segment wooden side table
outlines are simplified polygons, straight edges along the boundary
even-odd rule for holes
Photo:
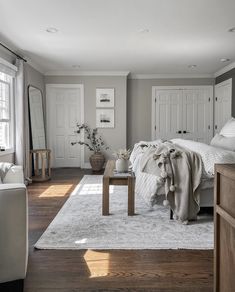
[[[38,182],[42,182],[51,179],[51,165],[50,167],[51,159],[51,150],[49,149],[35,149],[30,151],[30,161],[34,161],[34,176],[32,176],[32,180]],[[41,161],[41,164],[39,168],[39,166],[40,162],[38,161]],[[41,171],[40,172],[40,167],[41,167]],[[35,156],[35,160],[34,158]]]
[[[102,215],[106,216],[109,215],[109,186],[112,185],[127,185],[128,187],[128,216],[132,216],[135,215],[134,207],[135,203],[135,175],[131,171],[130,175],[126,174],[126,175],[122,174],[121,176],[115,175],[114,171],[115,167],[115,161],[113,160],[108,160],[107,164],[106,165],[104,174],[103,179],[103,192],[102,211]]]
[[[235,270],[235,164],[215,164],[215,178],[214,201],[214,228],[215,236],[214,259],[214,292],[231,292],[235,291],[235,278],[234,274]]]

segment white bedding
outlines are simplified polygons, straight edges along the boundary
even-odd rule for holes
[[[201,158],[203,163],[204,173],[205,174],[210,178],[214,176],[214,165],[217,164],[231,164],[235,163],[235,152],[223,149],[202,143],[193,141],[192,140],[176,139],[172,139],[171,141],[175,144],[176,144],[189,149],[199,154]]]
[[[203,189],[208,189],[213,187],[214,167],[215,164],[219,164],[228,163],[228,164],[235,163],[235,152],[230,151],[211,146],[206,144],[189,140],[179,139],[171,139],[172,143],[176,144],[182,147],[184,147],[199,154],[202,160],[203,166],[203,171],[200,188]],[[156,194],[160,195],[164,194],[164,188],[158,188],[156,191],[156,185],[159,179],[157,176],[141,172],[140,167],[140,161],[144,151],[145,150],[138,146],[142,144],[149,145],[156,145],[162,142],[162,140],[158,140],[151,142],[141,142],[136,144],[130,158],[132,165],[133,170],[136,175],[136,190],[145,200],[148,205],[153,205],[156,198]]]

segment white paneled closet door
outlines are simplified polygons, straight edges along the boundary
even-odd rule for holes
[[[172,87],[153,87],[152,91],[153,95],[152,122],[152,138],[156,139],[160,138],[165,139],[182,138],[207,143],[209,143],[213,135],[213,86],[196,86],[176,87]]]
[[[82,138],[80,135],[75,133],[76,129],[76,123],[83,123],[83,87],[70,85],[47,85],[47,125],[48,143],[49,147],[52,151],[52,167],[56,168],[59,167],[81,167],[83,161],[81,146],[77,145],[72,146],[70,143]]]
[[[213,92],[212,87],[208,88],[200,88],[186,89],[182,91],[183,93],[183,128],[182,132],[183,134],[183,138],[200,142],[206,143],[210,143],[213,135],[213,125],[212,127],[213,119]]]
[[[155,123],[154,129],[155,135],[155,139],[170,139],[173,137],[181,137],[182,121],[182,91],[173,89],[171,90],[158,90],[154,92],[155,96],[155,115],[154,119],[155,119],[154,123]]]
[[[227,121],[231,118],[232,108],[232,79],[229,79],[216,85],[215,86],[215,105],[214,130],[215,133],[219,133],[221,129]]]

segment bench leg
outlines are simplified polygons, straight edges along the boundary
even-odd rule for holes
[[[103,177],[103,190],[102,207],[102,215],[105,216],[109,215],[109,177]]]
[[[135,207],[134,209],[135,203],[135,181],[133,177],[128,177],[128,216],[132,216],[135,215],[135,209],[134,211]]]

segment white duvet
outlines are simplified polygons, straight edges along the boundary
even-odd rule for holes
[[[172,139],[171,141],[175,144],[179,145],[186,148],[199,154],[201,158],[203,163],[204,173],[209,177],[213,177],[214,175],[214,165],[217,164],[231,164],[235,163],[235,152],[226,150],[212,146],[203,143],[197,142],[191,140],[177,139]]]
[[[213,187],[214,167],[215,164],[231,164],[235,163],[235,152],[230,151],[215,147],[202,143],[189,140],[179,139],[171,139],[172,143],[188,149],[195,152],[199,154],[202,160],[203,166],[203,172],[201,181],[202,189],[210,187]],[[143,197],[147,204],[153,205],[156,193],[157,195],[164,194],[164,189],[157,189],[156,186],[159,178],[154,175],[148,174],[140,171],[140,161],[144,152],[144,148],[140,147],[141,144],[149,145],[156,145],[164,141],[158,140],[152,142],[141,142],[136,144],[131,155],[130,159],[132,166],[133,170],[136,175],[136,192],[140,194]]]

